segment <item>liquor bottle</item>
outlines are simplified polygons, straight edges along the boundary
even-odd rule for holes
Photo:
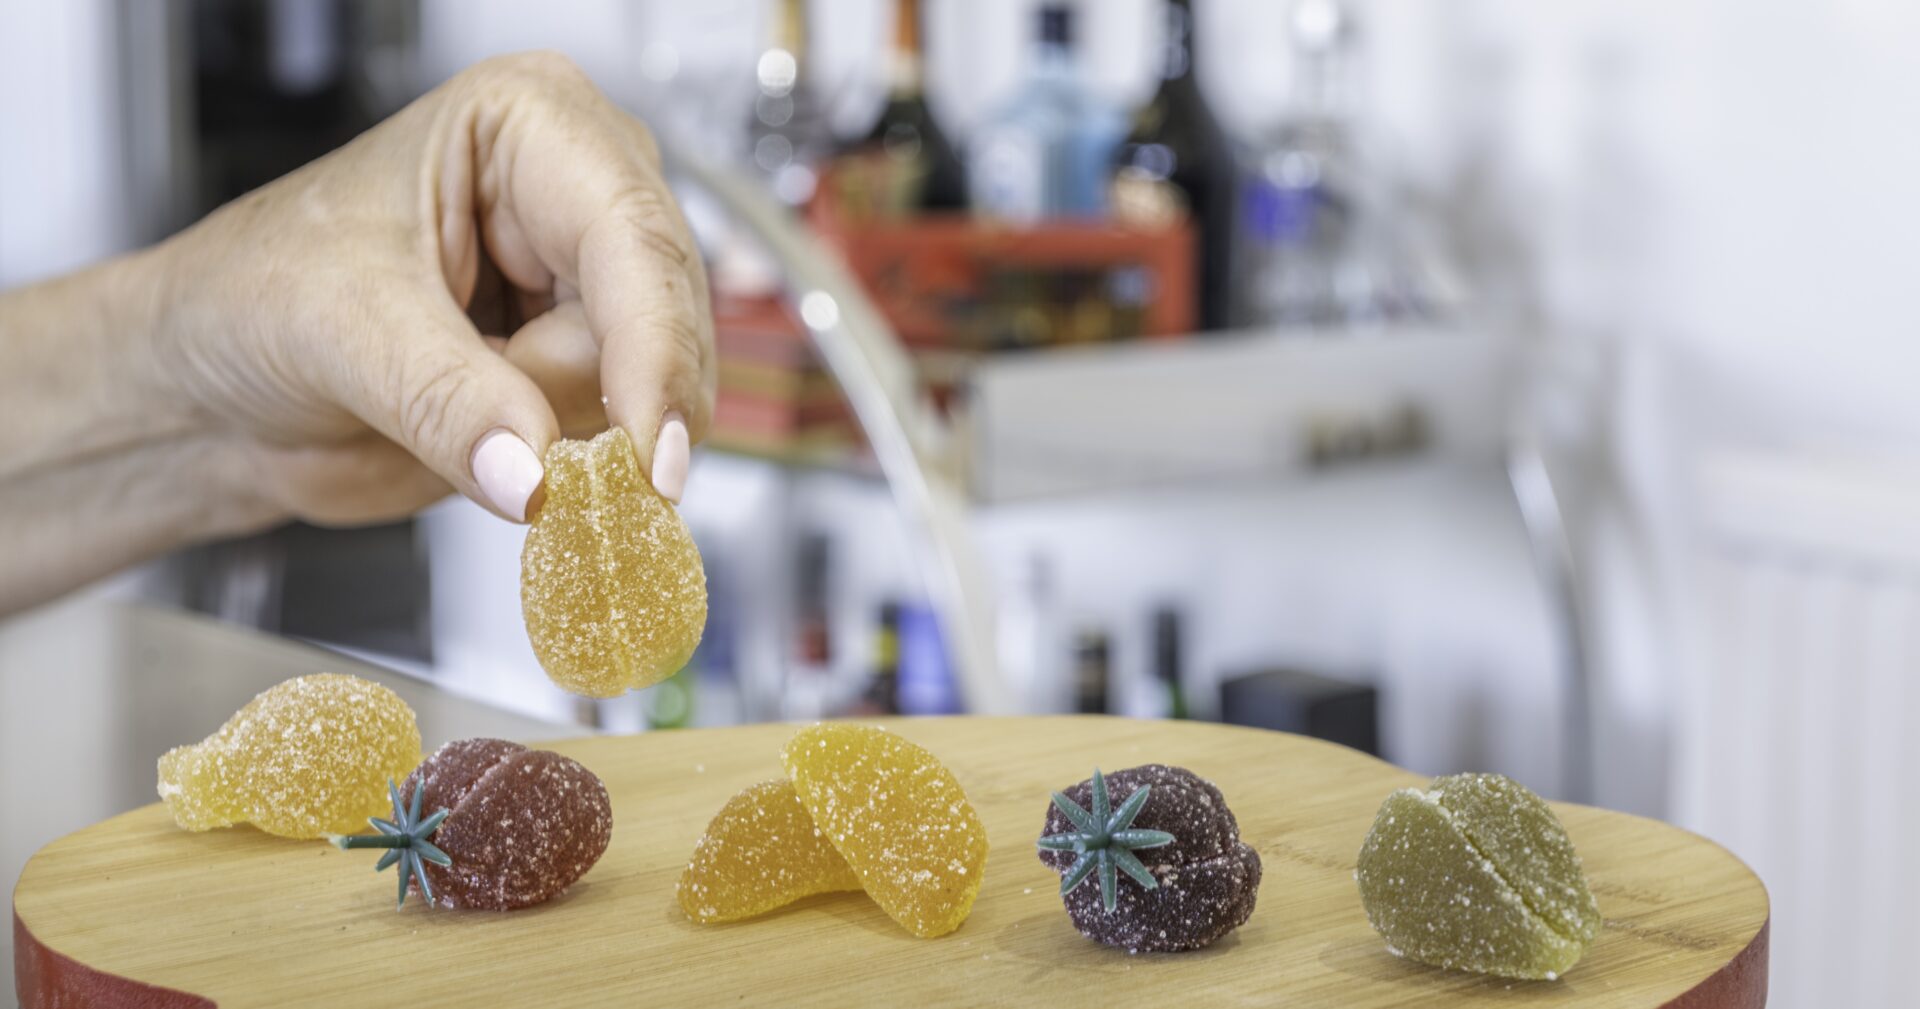
[[[896,711],[909,715],[959,714],[964,712],[964,700],[938,618],[931,606],[923,601],[902,605],[898,611],[898,653]]]
[[[749,126],[749,149],[753,165],[780,200],[795,207],[809,201],[817,185],[819,165],[831,154],[832,138],[824,104],[807,74],[807,6],[804,0],[777,0],[774,11],[774,29],[771,44],[760,54],[755,67],[756,92]]]
[[[1250,159],[1252,170],[1243,187],[1240,222],[1245,241],[1240,260],[1247,272],[1241,287],[1241,322],[1251,325],[1326,325],[1338,320],[1332,263],[1346,239],[1345,228],[1352,202],[1353,154],[1345,116],[1345,66],[1351,30],[1344,7],[1334,0],[1303,0],[1294,7],[1289,40],[1295,70],[1289,112],[1259,141]]]
[[[809,532],[802,535],[796,549],[795,571],[794,632],[794,659],[797,667],[823,673],[831,667],[833,653],[829,607],[831,587],[832,540],[826,533]]]
[[[1103,632],[1087,628],[1078,634],[1074,648],[1076,710],[1080,713],[1104,715],[1109,709],[1111,661],[1109,637]]]
[[[1110,106],[1094,98],[1081,84],[1074,53],[1072,9],[1052,2],[1039,8],[1037,41],[1027,79],[1014,97],[979,127],[971,144],[968,171],[974,210],[986,216],[1025,223],[1048,217],[1103,217],[1107,211],[1107,180],[1113,150],[1125,132],[1125,122]]]
[[[802,531],[793,547],[791,611],[791,649],[780,693],[780,717],[789,720],[816,719],[827,715],[834,691],[834,657],[838,650],[831,631],[831,617],[833,540],[824,532]]]
[[[1153,620],[1154,675],[1163,692],[1162,716],[1173,719],[1185,719],[1190,717],[1183,681],[1181,662],[1181,613],[1177,610],[1167,606],[1156,611]]]
[[[701,676],[698,667],[693,661],[667,679],[642,692],[643,713],[648,728],[656,730],[684,728],[692,723],[695,705],[696,685]]]
[[[865,695],[862,713],[892,715],[900,713],[899,694],[899,678],[901,654],[900,629],[901,605],[889,600],[880,606],[873,643],[872,671]]]
[[[1343,327],[1412,318],[1425,314],[1426,301],[1397,248],[1382,203],[1381,189],[1357,151],[1351,119],[1351,94],[1357,32],[1354,8],[1345,0],[1298,0],[1292,12],[1291,43],[1295,76],[1290,110],[1262,139],[1250,158],[1251,172],[1242,189],[1239,220],[1243,241],[1235,259],[1240,269],[1238,321],[1246,325]]]
[[[891,55],[891,92],[884,110],[857,150],[864,155],[885,155],[877,160],[884,168],[879,186],[886,191],[875,200],[888,212],[964,210],[967,201],[966,170],[930,111],[924,92],[920,8],[919,0],[896,0],[895,39]]]
[[[1119,222],[1153,227],[1190,219],[1195,230],[1195,275],[1200,325],[1207,330],[1225,329],[1229,322],[1230,275],[1228,262],[1233,239],[1233,154],[1200,89],[1195,65],[1194,16],[1190,0],[1167,0],[1167,21],[1160,84],[1154,96],[1134,113],[1131,131],[1116,150],[1110,193],[1113,217]]]

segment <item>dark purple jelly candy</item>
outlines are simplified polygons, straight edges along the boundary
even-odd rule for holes
[[[495,739],[467,739],[446,744],[415,769],[400,790],[410,799],[416,784],[424,784],[423,810],[451,810],[430,841],[452,858],[450,867],[425,866],[436,900],[442,907],[508,910],[534,905],[558,895],[588,871],[606,850],[612,832],[609,795],[598,778],[579,763],[553,752],[529,749],[519,744]]]
[[[1244,923],[1252,912],[1263,870],[1257,852],[1240,840],[1237,822],[1218,788],[1184,768],[1150,764],[1105,775],[1110,808],[1118,809],[1141,785],[1151,786],[1148,798],[1128,827],[1134,830],[1163,831],[1174,835],[1171,843],[1132,851],[1157,882],[1151,890],[1122,874],[1117,881],[1114,910],[1106,911],[1097,878],[1090,878],[1062,896],[1074,926],[1088,938],[1135,953],[1194,950],[1208,945]],[[1038,857],[1057,873],[1065,874],[1079,857],[1072,851],[1041,850]],[[1066,833],[1076,829],[1061,810],[1050,804],[1042,836]],[[1092,809],[1093,786],[1090,778],[1064,791],[1066,797],[1084,809]]]

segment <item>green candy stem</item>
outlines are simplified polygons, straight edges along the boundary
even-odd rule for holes
[[[397,785],[389,780],[389,792],[394,811],[392,821],[374,817],[369,822],[379,832],[371,835],[328,835],[328,841],[341,849],[389,849],[375,867],[378,872],[394,865],[399,865],[397,907],[403,907],[411,880],[418,880],[425,903],[432,908],[435,894],[425,873],[425,863],[429,862],[442,867],[451,866],[452,859],[429,840],[449,814],[449,810],[441,809],[423,819],[421,815],[423,783],[417,783],[410,806],[403,803]]]
[[[411,848],[415,840],[409,835],[396,835],[380,834],[378,835],[328,835],[328,840],[337,847],[344,850],[364,849]]]
[[[1110,810],[1109,794],[1103,773],[1096,767],[1091,782],[1091,810],[1084,809],[1060,792],[1052,793],[1052,802],[1075,830],[1041,837],[1037,843],[1041,849],[1072,852],[1077,856],[1063,874],[1060,893],[1064,896],[1088,878],[1097,876],[1103,909],[1110,914],[1116,907],[1118,876],[1122,871],[1147,891],[1159,885],[1148,869],[1131,853],[1135,850],[1163,846],[1176,840],[1170,832],[1129,828],[1148,800],[1150,786],[1142,785],[1115,810]]]

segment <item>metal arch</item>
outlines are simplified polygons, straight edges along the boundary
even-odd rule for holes
[[[839,257],[808,232],[787,207],[777,202],[752,180],[680,151],[663,151],[670,172],[702,188],[764,244],[785,273],[784,300],[805,325],[812,343],[842,390],[873,450],[896,504],[907,519],[909,534],[969,711],[984,714],[1017,713],[1016,696],[997,672],[990,585],[970,529],[964,488],[934,464],[946,427],[919,394],[912,364],[892,330]]]
[[[1506,461],[1507,475],[1542,586],[1546,591],[1559,642],[1566,695],[1564,714],[1563,789],[1566,800],[1583,803],[1595,802],[1595,767],[1596,690],[1583,628],[1573,550],[1558,493],[1539,444],[1524,436],[1509,444]]]

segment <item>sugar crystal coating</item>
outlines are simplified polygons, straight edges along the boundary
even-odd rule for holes
[[[452,908],[512,910],[540,903],[566,890],[595,864],[610,843],[612,821],[609,797],[601,781],[587,768],[562,755],[496,739],[471,739],[447,743],[420,765],[403,785],[400,793],[410,799],[417,784],[423,786],[422,812],[446,809],[451,812],[430,840],[453,859],[448,868],[429,864],[424,867],[439,905]]]
[[[388,781],[406,775],[420,760],[421,740],[413,712],[395,693],[379,684],[344,674],[316,674],[287,680],[254,697],[204,742],[172,749],[158,760],[158,792],[179,826],[198,832],[246,822],[277,836],[306,839],[361,830],[369,817],[388,811]]]
[[[1435,780],[1429,790],[1401,789],[1386,798],[1361,849],[1356,876],[1369,920],[1395,954],[1438,966],[1522,979],[1554,979],[1575,965],[1598,932],[1602,920],[1570,840],[1549,807],[1528,789],[1498,774],[1464,774]]]
[[[1461,774],[1436,780],[1441,804],[1454,813],[1454,822],[1479,851],[1487,854],[1504,880],[1514,887],[1529,909],[1552,925],[1556,931],[1585,943],[1598,936],[1602,919],[1573,844],[1550,807],[1535,794],[1510,778],[1496,774]]]
[[[532,522],[522,553],[521,588],[524,619],[534,651],[546,672],[560,687],[586,696],[609,697],[659,682],[685,665],[700,640],[706,617],[706,581],[699,552],[678,513],[644,478],[625,431],[615,428],[587,441],[559,440],[545,454],[545,502]]]
[[[1135,953],[1184,951],[1206,947],[1246,922],[1254,909],[1263,869],[1258,854],[1240,838],[1236,819],[1217,786],[1184,768],[1150,764],[1105,775],[1112,807],[1116,808],[1142,786],[1152,787],[1147,801],[1130,825],[1132,829],[1166,831],[1174,836],[1173,843],[1133,852],[1154,876],[1157,886],[1149,891],[1128,878],[1119,881],[1114,912],[1106,912],[1097,886],[1089,880],[1062,897],[1075,928],[1088,938]],[[1075,860],[1076,853],[1041,849],[1038,858],[1057,873],[1065,873]],[[1050,803],[1041,836],[1071,831],[1072,825],[1058,808]],[[1062,792],[1084,809],[1091,806],[1092,786],[1089,778]]]
[[[816,893],[862,889],[860,879],[820,830],[798,798],[791,781],[780,779],[753,785],[729,799],[707,827],[681,877],[677,893],[680,906],[691,919],[704,923],[728,922],[756,916]]]
[[[862,887],[889,916],[916,935],[929,938],[952,932],[967,918],[981,884],[987,853],[987,833],[955,777],[929,751],[883,729],[843,724],[820,724],[801,730],[783,750],[783,761],[800,800],[818,826],[859,877]]]

